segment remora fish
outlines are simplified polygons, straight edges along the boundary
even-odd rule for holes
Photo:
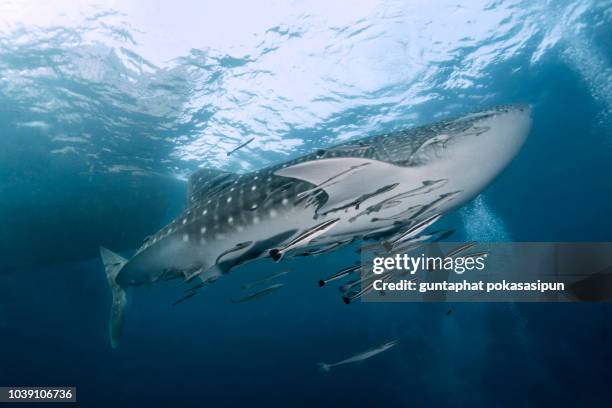
[[[197,293],[197,291],[191,291],[185,295],[174,302],[173,301],[172,306],[175,306],[196,295]]]
[[[403,243],[408,245],[397,248],[388,242],[384,242],[383,245],[384,249],[391,254],[399,253],[404,251],[406,249],[412,249],[414,244],[419,243],[423,244],[434,236],[433,234],[426,234],[420,235],[403,241]],[[377,256],[382,256],[382,254],[376,252]]]
[[[310,249],[295,255],[298,256],[317,256],[337,249],[352,242],[352,238],[347,240],[344,240],[328,244],[320,248]]]
[[[263,278],[259,280],[249,283],[244,284],[242,285],[242,289],[248,289],[254,286],[261,285],[259,284],[266,283],[279,277],[285,275],[289,272],[287,271],[283,271],[278,273],[277,273]]]
[[[205,282],[201,282],[185,290],[185,292],[194,292],[205,286]]]
[[[248,295],[242,298],[236,300],[230,299],[231,303],[242,303],[248,301],[254,300],[269,294],[278,290],[284,286],[284,284],[275,284],[270,286]]]
[[[375,356],[393,347],[399,343],[398,339],[384,344],[377,348],[360,353],[341,361],[334,363],[326,364],[328,363],[319,363],[319,368],[324,372],[329,372],[332,368],[347,364],[356,363],[360,362]]]
[[[405,199],[417,195],[430,193],[435,190],[446,184],[447,180],[442,179],[440,180],[425,180],[421,186],[411,190],[394,195],[370,206],[363,211],[354,216],[350,221],[353,221],[360,217],[372,214],[386,208],[390,208],[400,203]],[[390,218],[397,218],[399,214],[395,214]]]
[[[321,287],[330,282],[335,280],[340,279],[352,273],[359,271],[362,267],[361,264],[358,264],[341,270],[335,274],[325,279],[322,279],[318,281],[319,287]]]
[[[340,218],[330,220],[326,221],[306,231],[297,237],[281,248],[277,248],[270,250],[270,255],[274,261],[279,261],[283,255],[285,253],[291,250],[300,246],[308,243],[317,237],[323,234],[335,226],[340,220]]]
[[[370,285],[374,280],[381,279],[381,277],[375,274],[371,274],[365,277],[361,277],[358,279],[350,281],[343,285],[339,287],[339,291],[344,293],[348,293],[349,295],[354,295],[354,293],[349,293],[351,289],[357,286],[366,287]]]
[[[344,293],[347,292],[353,288],[361,283],[361,279],[354,279],[356,280],[352,280],[344,284],[339,287],[339,291]]]
[[[398,244],[405,242],[405,241],[414,237],[431,225],[440,219],[441,214],[437,214],[417,224],[410,228],[406,231],[391,239],[389,243],[391,245],[386,245],[385,248],[388,252]]]
[[[466,254],[460,257],[466,259],[471,258],[486,257],[488,254],[487,250],[482,252],[481,252]]]
[[[235,148],[225,154],[228,156],[229,156],[238,150],[246,146],[252,142],[255,138],[252,138],[247,141],[241,144]]]
[[[446,255],[446,258],[452,258],[452,257],[473,247],[477,244],[472,242],[471,242],[460,246],[454,249]]]
[[[126,288],[190,275],[196,270],[203,270],[194,279],[213,280],[252,260],[269,257],[272,249],[284,247],[293,240],[325,221],[339,219],[332,229],[317,237],[317,246],[354,237],[367,238],[386,234],[397,227],[398,220],[390,218],[411,208],[430,209],[415,214],[410,219],[411,224],[421,222],[435,213],[446,213],[464,204],[480,193],[510,162],[517,153],[525,140],[531,124],[530,108],[521,105],[496,107],[429,125],[347,142],[346,147],[361,144],[370,148],[356,150],[344,149],[342,144],[320,157],[317,152],[247,174],[238,174],[210,169],[200,169],[189,178],[186,209],[172,222],[150,237],[129,260],[102,248],[101,255],[113,296],[110,321],[111,344],[116,347],[119,341],[127,298]],[[396,197],[390,207],[382,206],[375,214],[382,220],[373,222],[367,213],[350,222],[360,211],[353,206],[324,216],[325,211],[341,208],[385,186],[397,184],[394,189],[366,199],[362,204],[364,209],[399,194],[421,188],[432,180],[447,180],[432,191],[425,189],[418,194]],[[339,174],[345,175],[321,187],[319,192],[301,201],[297,199],[299,194],[320,185]],[[239,251],[226,252],[241,243],[251,241],[252,245]]]
[[[374,289],[374,284],[376,280],[380,280],[384,282],[392,278],[394,276],[389,273],[381,277],[376,276],[368,278],[363,280],[369,282],[367,286],[363,287],[360,291],[348,294],[341,297],[345,304],[350,304],[352,301],[360,298]]]

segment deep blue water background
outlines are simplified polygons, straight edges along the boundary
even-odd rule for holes
[[[445,2],[436,15],[412,17],[408,6],[383,4],[373,12],[346,24],[369,32],[330,38],[341,52],[316,54],[322,33],[334,24],[321,23],[305,4],[266,33],[262,44],[252,50],[192,49],[169,64],[145,70],[148,62],[137,57],[143,43],[129,41],[129,30],[92,40],[85,35],[102,32],[99,25],[51,26],[20,24],[3,28],[0,38],[0,253],[4,265],[0,274],[0,385],[75,385],[81,406],[330,406],[399,404],[409,406],[610,406],[612,312],[608,304],[343,304],[335,287],[317,288],[317,280],[359,259],[353,247],[320,257],[258,263],[242,267],[182,305],[170,306],[181,292],[170,283],[132,291],[121,347],[111,351],[107,335],[110,295],[96,247],[103,245],[128,255],[148,235],[178,214],[185,201],[184,175],[201,165],[246,172],[346,138],[431,122],[441,117],[499,103],[526,102],[532,104],[534,124],[526,145],[508,169],[474,201],[445,221],[457,230],[452,240],[612,241],[612,93],[612,20],[609,2],[559,2],[539,8],[528,2],[482,2],[465,16]],[[239,285],[280,270],[289,270],[283,290],[250,303],[232,304],[227,300],[240,294]],[[429,20],[434,27],[447,15],[455,15],[458,42],[439,47],[436,38],[421,37],[407,26]],[[390,351],[357,365],[338,367],[325,376],[317,369],[317,362],[334,362],[395,338],[401,343]],[[422,52],[436,49],[438,60],[422,62],[426,68],[412,72],[413,54],[395,54],[391,39],[418,43]],[[356,55],[383,59],[373,49],[391,50],[389,64],[367,66],[362,73],[350,72],[351,64],[364,64]],[[224,151],[253,135],[258,140],[229,159]],[[287,94],[280,84],[304,94],[316,89],[309,105]],[[493,19],[492,29],[477,36],[467,28]],[[356,85],[366,75],[384,77],[378,85]],[[349,70],[338,74],[321,64],[329,59]],[[128,70],[120,47],[128,50],[137,73]],[[282,65],[286,49],[295,51],[296,64]],[[90,21],[115,23],[116,14],[101,14]],[[293,70],[305,61],[314,63],[296,74]],[[267,80],[259,78],[265,68],[272,70]],[[252,109],[266,105],[270,115]],[[239,129],[238,134],[224,135],[229,128]],[[259,129],[254,117],[266,124]]]

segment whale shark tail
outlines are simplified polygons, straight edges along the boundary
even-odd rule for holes
[[[109,326],[111,344],[112,348],[118,348],[119,342],[123,326],[125,305],[127,304],[127,296],[125,290],[116,282],[116,278],[119,272],[128,261],[119,255],[103,247],[100,247],[100,253],[105,269],[106,275],[112,294],[112,302]]]

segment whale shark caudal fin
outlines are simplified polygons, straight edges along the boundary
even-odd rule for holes
[[[119,340],[122,332],[124,317],[124,310],[127,303],[127,296],[125,291],[120,285],[116,283],[116,278],[119,272],[128,261],[119,255],[103,247],[100,247],[100,253],[105,269],[106,275],[112,294],[112,301],[109,326],[111,344],[112,348],[117,348],[119,344]]]

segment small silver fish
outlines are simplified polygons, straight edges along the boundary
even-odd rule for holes
[[[449,181],[445,179],[440,179],[438,180],[427,180],[422,182],[422,186],[390,197],[368,207],[363,211],[351,218],[351,222],[362,216],[368,215],[372,213],[379,212],[380,210],[390,208],[396,205],[401,204],[404,199],[421,194],[426,194],[445,185]],[[416,212],[414,207],[409,209],[404,212],[412,211]],[[421,205],[416,207],[422,207]]]
[[[348,203],[340,205],[339,207],[332,208],[324,212],[320,215],[324,216],[330,213],[335,212],[342,210],[346,210],[349,208],[353,207],[358,211],[361,205],[361,204],[370,199],[379,195],[384,194],[396,188],[400,183],[394,183],[389,185],[384,186],[372,192],[364,194],[358,197],[354,200]]]
[[[361,269],[361,264],[359,264],[341,270],[335,274],[325,279],[322,279],[318,281],[319,286],[321,287],[330,282],[344,277]]]
[[[297,254],[296,256],[315,256],[327,253],[343,246],[352,242],[353,240],[351,237],[351,239],[335,242],[316,249],[306,251],[302,253]]]
[[[488,255],[488,253],[487,251],[483,251],[483,252],[472,253],[461,256],[461,258],[472,258],[483,257]]]
[[[342,285],[339,287],[339,291],[345,293],[352,289],[354,287],[360,284],[361,280],[362,279],[357,279],[349,281],[346,284]]]
[[[319,368],[325,373],[329,372],[332,368],[347,364],[355,363],[360,362],[375,356],[393,347],[400,342],[397,340],[393,340],[382,345],[376,348],[360,353],[341,361],[334,363],[319,363]]]
[[[449,230],[447,231],[437,232],[435,232],[440,234],[431,242],[439,242],[444,240],[454,234],[455,231],[453,230]]]
[[[282,276],[286,275],[289,271],[284,271],[277,273],[263,278],[253,282],[244,284],[242,285],[242,289],[248,289],[255,286],[259,285],[263,283],[266,283],[279,277]]]
[[[363,278],[350,281],[343,285],[339,287],[339,291],[346,293],[350,291],[353,288],[360,285],[363,287],[367,286],[375,280],[377,279],[381,279],[379,275],[374,274],[370,274],[372,275]]]
[[[391,239],[390,242],[391,248],[395,247],[396,245],[401,243],[416,236],[428,227],[433,224],[441,218],[442,214],[437,214],[424,220],[411,227],[406,231]]]
[[[364,245],[359,249],[359,252],[367,252],[372,250],[379,249],[382,247],[382,243],[381,242],[377,242],[375,243]]]
[[[264,296],[281,289],[285,284],[275,284],[248,295],[242,298],[238,299],[230,299],[231,303],[241,303],[257,299]]]
[[[376,253],[376,256],[392,256],[396,254],[401,253],[399,254],[407,253],[416,249],[424,245],[425,243],[421,240],[419,241],[412,241],[410,242],[406,245],[399,247],[395,248],[387,254],[381,253]]]
[[[235,148],[230,151],[226,153],[228,157],[235,152],[240,149],[246,146],[252,142],[255,138],[254,137],[241,144]]]
[[[201,282],[191,287],[186,289],[185,292],[193,292],[198,290],[204,286],[205,286],[205,282]]]
[[[205,271],[201,268],[199,268],[190,274],[186,275],[185,279],[176,286],[179,286],[188,283],[195,279],[195,278],[200,275]]]
[[[364,295],[368,293],[374,289],[374,281],[379,280],[377,275],[375,278],[370,280],[372,281],[360,291],[349,295],[342,296],[342,299],[345,304],[350,304],[354,300],[358,299]],[[389,273],[379,279],[383,282],[389,280],[393,275]]]
[[[421,244],[430,239],[435,235],[432,234],[426,234],[418,236],[406,240],[401,243],[407,244],[411,244],[400,248],[412,249],[408,247],[416,243],[421,243]],[[383,242],[383,246],[386,251],[394,254],[400,252],[398,247],[397,250],[392,243],[388,242]]]
[[[477,244],[473,242],[471,242],[460,246],[456,248],[450,252],[446,255],[446,258],[451,258],[456,255],[457,255],[462,252],[475,246]]]
[[[272,249],[269,253],[273,260],[277,262],[282,258],[283,254],[293,249],[306,244],[319,236],[324,234],[336,225],[340,221],[340,217],[335,219],[329,220],[317,225],[312,228],[307,230],[281,248]]]
[[[192,291],[188,293],[187,294],[176,301],[172,303],[172,306],[175,306],[196,295],[197,293],[197,291]]]

